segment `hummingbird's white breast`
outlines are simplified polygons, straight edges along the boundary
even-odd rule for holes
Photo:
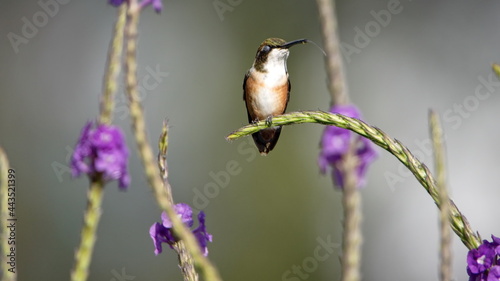
[[[286,59],[289,53],[288,50],[276,49],[270,53],[262,71],[257,71],[253,66],[250,70],[250,78],[255,85],[252,88],[252,106],[256,111],[257,117],[261,120],[274,115],[282,114],[285,110],[288,97],[288,76],[286,64]]]

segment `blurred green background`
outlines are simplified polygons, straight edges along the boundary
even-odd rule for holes
[[[330,177],[320,175],[316,164],[322,127],[308,124],[284,128],[276,149],[266,157],[258,156],[250,137],[229,143],[223,138],[231,131],[247,123],[241,87],[245,72],[251,65],[258,45],[267,37],[280,37],[288,40],[307,38],[321,44],[316,6],[312,0],[195,1],[164,1],[163,14],[157,15],[149,8],[143,12],[140,24],[138,57],[141,92],[147,119],[150,142],[155,146],[163,120],[167,118],[170,124],[169,173],[176,201],[193,204],[206,212],[208,229],[214,237],[209,256],[226,280],[340,280],[339,263],[342,223],[340,192],[333,188]],[[362,109],[366,121],[381,128],[404,143],[432,168],[426,114],[431,107],[441,114],[447,139],[448,167],[452,198],[485,239],[492,233],[500,236],[500,225],[497,218],[500,175],[499,150],[500,84],[491,72],[491,63],[500,62],[500,3],[496,1],[400,1],[397,12],[380,25],[374,17],[396,1],[338,1],[341,42],[359,48],[345,58],[351,99]],[[68,157],[85,121],[96,119],[107,51],[117,10],[103,1],[40,1],[5,1],[0,13],[0,131],[0,144],[6,151],[17,174],[18,260],[19,280],[68,280],[79,238],[88,182],[86,178],[72,179],[68,170]],[[391,155],[381,150],[379,159],[370,169],[367,187],[363,191],[363,280],[437,280],[438,266],[438,230],[437,209],[425,191]],[[168,250],[156,257],[147,229],[160,218],[160,212],[146,183],[133,141],[122,87],[118,99],[115,123],[126,131],[129,146],[132,184],[128,192],[119,192],[114,182],[106,188],[102,217],[89,280],[109,281],[124,271],[130,280],[182,280],[174,252]],[[292,48],[288,62],[292,91],[288,111],[328,109],[329,102],[322,54],[312,44]],[[239,166],[224,188],[219,183],[219,192],[205,201],[194,202],[196,192],[204,192],[207,185],[218,184],[211,175],[226,172],[228,163]],[[468,280],[465,269],[466,249],[458,239],[454,239],[454,274],[457,280]],[[314,251],[320,244],[317,239],[336,243],[324,261],[314,261]],[[25,22],[38,23],[37,31],[24,30],[28,36],[19,44],[11,44],[12,33],[22,37]],[[41,7],[48,2],[57,4],[50,15]],[[230,9],[218,13],[214,5],[226,4]],[[293,273],[294,267],[302,267],[303,274]],[[155,78],[150,74],[156,70],[162,73]]]

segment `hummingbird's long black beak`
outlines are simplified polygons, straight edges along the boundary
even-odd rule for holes
[[[291,41],[284,44],[278,47],[282,48],[287,49],[297,44],[304,44],[308,42],[308,40],[306,39],[300,39],[292,41]]]

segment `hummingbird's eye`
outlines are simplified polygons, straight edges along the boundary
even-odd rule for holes
[[[262,52],[264,53],[268,53],[271,49],[271,47],[267,45],[266,45],[262,48]]]

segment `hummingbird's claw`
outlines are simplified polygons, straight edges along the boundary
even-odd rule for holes
[[[268,116],[265,121],[266,126],[271,127],[272,121],[272,116]]]

